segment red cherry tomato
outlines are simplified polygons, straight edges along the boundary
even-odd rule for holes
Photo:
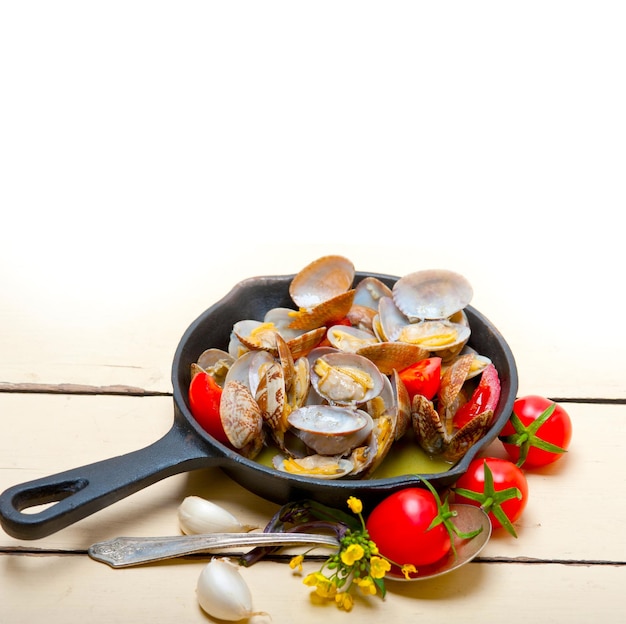
[[[371,538],[376,544],[380,553],[398,565],[413,564],[416,568],[436,562],[448,553],[451,547],[450,535],[442,522],[429,530],[430,523],[439,515],[438,503],[431,491],[420,488],[407,488],[393,493],[382,501],[373,509],[366,522],[366,528]]]
[[[482,507],[489,516],[494,529],[502,526],[512,535],[517,537],[515,530],[512,525],[521,515],[526,506],[528,498],[528,484],[525,476],[519,467],[509,460],[492,457],[478,458],[471,461],[466,472],[457,481],[453,490],[455,494],[455,502],[465,504],[471,504]]]
[[[514,402],[512,415],[501,431],[499,437],[508,455],[518,466],[529,467],[538,467],[550,464],[558,460],[568,448],[571,440],[572,432],[572,424],[569,415],[561,406],[546,398],[535,395],[530,395],[518,399]]]
[[[424,396],[431,401],[438,391],[440,386],[441,376],[441,364],[442,360],[439,356],[421,360],[410,366],[400,371],[399,375],[405,386],[412,401],[414,395],[419,394]]]
[[[220,417],[220,402],[222,389],[213,378],[212,376],[205,372],[200,372],[195,374],[191,381],[189,388],[189,398],[190,408],[193,416],[200,426],[215,439],[224,444],[230,445],[222,425]]]

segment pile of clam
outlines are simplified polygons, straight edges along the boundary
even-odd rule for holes
[[[263,319],[242,319],[233,325],[228,351],[208,348],[192,366],[192,376],[204,371],[214,377],[221,387],[220,420],[232,446],[245,457],[253,459],[266,447],[277,449],[272,461],[275,468],[289,473],[327,479],[370,477],[395,443],[409,432],[426,453],[454,463],[489,429],[499,396],[499,379],[491,361],[468,347],[470,328],[464,311],[474,291],[464,277],[447,270],[424,270],[404,276],[390,288],[375,277],[367,277],[354,286],[355,269],[351,261],[341,256],[330,255],[317,259],[297,274],[290,283],[289,294],[297,309],[275,308],[267,311]],[[432,401],[418,394],[411,400],[398,372],[430,356],[442,357],[441,389]],[[455,412],[471,395],[469,379],[488,371],[492,399],[460,430],[452,423]]]

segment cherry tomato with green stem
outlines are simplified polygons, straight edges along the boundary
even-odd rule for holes
[[[456,503],[471,504],[481,507],[489,516],[494,529],[501,527],[505,528],[513,537],[518,537],[512,524],[522,516],[528,500],[528,484],[525,475],[517,465],[506,459],[492,457],[478,458],[471,461],[466,472],[458,479],[453,489]]]
[[[416,568],[434,563],[442,558],[451,550],[453,543],[453,533],[465,538],[473,537],[478,531],[462,535],[451,522],[455,514],[450,510],[447,498],[442,502],[437,493],[431,485],[424,481],[428,489],[419,487],[407,488],[395,492],[377,504],[367,518],[366,527],[370,537],[375,543],[380,553],[396,565],[392,569],[398,574],[396,567],[412,563]]]
[[[553,463],[562,457],[570,445],[572,434],[572,423],[569,415],[563,407],[545,397],[534,395],[528,395],[515,400],[511,417],[500,432],[499,437],[509,457],[520,467],[529,468],[541,467]]]

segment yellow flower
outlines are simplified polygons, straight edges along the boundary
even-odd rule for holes
[[[377,588],[371,576],[356,579],[357,584],[364,594],[369,595],[375,595],[377,591]]]
[[[289,563],[291,569],[298,569],[298,571],[302,571],[303,567],[302,562],[303,564],[304,556],[302,555],[297,555],[292,558]]]
[[[358,544],[350,544],[346,549],[341,551],[341,560],[344,564],[348,566],[352,566],[355,562],[360,560],[364,556],[365,552],[362,546]]]
[[[304,585],[315,587],[316,594],[324,598],[330,598],[334,597],[337,591],[337,588],[333,580],[329,579],[322,573],[319,571],[307,575],[303,580]]]
[[[308,574],[302,581],[304,585],[310,586],[316,586],[317,584],[317,578],[320,573],[318,572]]]
[[[344,592],[336,593],[335,598],[336,603],[339,608],[342,608],[348,612],[352,610],[353,604],[353,600],[352,595],[348,592]]]
[[[410,580],[410,574],[413,573],[417,573],[417,571],[416,567],[412,564],[404,564],[401,569],[402,572],[405,578],[405,579]]]
[[[347,501],[348,506],[353,513],[357,514],[361,513],[363,508],[361,500],[353,496],[350,496]]]
[[[388,560],[376,556],[372,556],[370,560],[370,573],[373,578],[380,579],[384,577],[386,573],[391,569],[391,565]]]

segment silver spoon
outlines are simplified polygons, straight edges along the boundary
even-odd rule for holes
[[[207,552],[227,548],[236,547],[304,545],[314,544],[338,547],[340,543],[335,536],[303,533],[262,532],[250,533],[226,533],[157,537],[119,537],[92,545],[88,550],[89,556],[116,568],[126,567],[178,557],[195,553]]]
[[[340,546],[335,536],[308,533],[258,532],[250,533],[226,533],[157,537],[119,537],[92,545],[88,550],[89,556],[93,559],[107,564],[114,568],[121,568],[178,557],[195,553],[207,552],[235,547],[306,545]],[[465,540],[455,538],[456,556],[452,551],[441,560],[429,566],[422,567],[409,580],[417,580],[434,577],[454,570],[475,558],[487,543],[491,535],[492,525],[486,513],[478,507],[471,505],[451,504],[449,508],[457,513],[454,522],[459,531],[466,533],[482,527],[482,531],[473,538]],[[387,578],[395,580],[407,580],[402,577],[388,575]]]

